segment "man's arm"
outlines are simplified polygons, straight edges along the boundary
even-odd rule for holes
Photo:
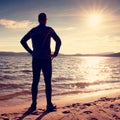
[[[32,52],[33,52],[28,45],[27,42],[30,38],[30,36],[28,34],[26,35],[22,38],[20,42],[27,52],[31,54],[32,56]]]
[[[58,55],[60,48],[61,44],[61,40],[58,35],[54,32],[52,32],[52,36],[56,43],[55,47],[54,56],[56,57]]]

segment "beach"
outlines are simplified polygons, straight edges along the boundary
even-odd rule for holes
[[[92,94],[86,95],[80,97],[76,97],[70,96],[60,100],[56,101],[54,101],[57,106],[57,110],[56,111],[47,113],[45,110],[45,104],[43,105],[38,105],[37,110],[29,114],[25,114],[25,113],[27,110],[29,104],[18,105],[11,107],[10,106],[2,107],[0,110],[1,115],[0,116],[0,120],[53,120],[51,119],[56,120],[120,120],[120,95],[119,90],[110,90],[105,92],[105,91]]]

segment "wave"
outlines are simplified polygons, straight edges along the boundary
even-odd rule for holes
[[[21,70],[21,72],[26,73],[28,73],[26,74],[33,72],[30,70]]]
[[[0,100],[6,100],[11,99],[18,96],[22,95],[26,95],[31,94],[31,92],[26,90],[24,91],[16,92],[12,94],[4,95],[2,95],[0,96]]]
[[[72,89],[72,88],[65,90],[66,85],[64,85],[64,88],[60,89],[60,92],[57,88],[56,91],[54,88],[53,96],[57,96],[72,95],[84,93],[89,93],[108,90],[114,89],[112,90],[116,89],[120,89],[120,87],[118,86],[114,87],[110,86],[112,87],[108,87],[106,88],[102,87],[95,89],[84,89],[84,86],[88,86],[88,83],[80,83],[78,84],[73,84],[71,85],[76,85],[80,87],[82,89],[77,88],[79,89]],[[20,96],[24,96],[31,95],[31,91],[29,90],[21,90],[21,91],[5,95],[0,95],[0,101],[5,100],[13,99],[14,98]],[[43,88],[38,91],[39,97],[43,97],[45,94],[45,88]],[[94,85],[98,83],[96,83],[91,83],[91,85]],[[2,85],[1,83],[0,85]],[[89,84],[90,86],[90,83]]]
[[[102,81],[88,82],[77,82],[73,81],[75,82],[69,81],[55,82],[54,85],[55,86],[59,88],[64,88],[62,89],[67,88],[81,88],[81,89],[85,88],[89,86],[100,85],[109,84],[113,85],[111,84],[120,84],[120,80],[113,80],[109,81]]]
[[[93,90],[94,89],[90,90],[77,90],[71,91],[61,92],[54,94],[53,95],[53,96],[57,96],[68,95],[72,95],[79,94],[90,93],[104,91],[111,90],[111,88],[104,88],[106,89],[102,88],[101,89]],[[113,90],[116,89],[120,89],[120,87],[114,87]]]
[[[24,86],[21,84],[13,84],[7,83],[9,84],[0,83],[0,89],[6,89],[4,88],[9,89],[15,88],[13,89],[18,88],[22,88]]]
[[[13,80],[17,79],[17,77],[12,75],[3,75],[1,76],[0,74],[0,80],[4,80],[8,79],[9,80]]]
[[[55,77],[57,78],[52,78],[53,83],[54,82],[58,82],[59,80],[64,81],[71,80],[75,80],[73,78],[63,77]]]

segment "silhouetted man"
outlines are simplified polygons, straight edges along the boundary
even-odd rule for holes
[[[52,59],[57,56],[61,45],[61,41],[59,37],[51,27],[46,26],[47,17],[45,13],[40,13],[38,17],[38,19],[39,25],[36,27],[32,29],[22,38],[21,43],[24,48],[32,55],[32,61],[33,79],[31,91],[32,93],[32,103],[30,108],[28,109],[31,111],[37,110],[36,109],[37,101],[38,85],[40,77],[40,74],[41,70],[42,70],[44,77],[45,84],[46,90],[47,110],[48,111],[52,111],[57,108],[53,105],[51,100],[52,90],[51,84],[52,68]],[[50,43],[51,36],[55,41],[56,42],[54,54],[51,54]],[[30,38],[32,40],[32,44],[33,50],[28,46],[27,42]]]

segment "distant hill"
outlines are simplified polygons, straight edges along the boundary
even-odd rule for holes
[[[106,57],[120,57],[120,52],[116,53],[105,53],[93,54],[74,54],[74,56],[93,56]]]
[[[23,52],[17,52],[19,53],[15,52],[0,52],[0,56],[31,56],[27,53]]]
[[[108,56],[113,57],[120,57],[120,52],[118,53],[109,54]]]

